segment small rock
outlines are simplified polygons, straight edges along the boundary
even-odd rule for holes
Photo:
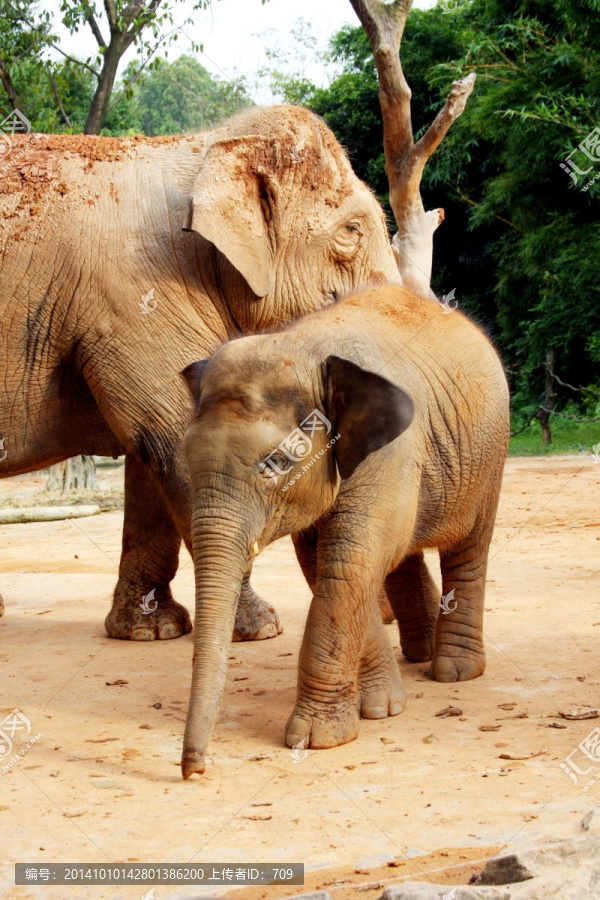
[[[535,876],[521,862],[516,854],[510,854],[505,856],[489,860],[483,869],[473,881],[474,884],[483,885],[505,885],[525,881],[533,878]]]
[[[162,703],[158,702],[153,704],[153,708],[157,709],[161,709],[162,707]]]
[[[433,733],[423,738],[422,737],[422,742],[428,744],[439,742],[439,740]]]
[[[444,718],[450,716],[462,716],[463,712],[462,709],[450,705],[444,709],[440,710],[434,716]]]

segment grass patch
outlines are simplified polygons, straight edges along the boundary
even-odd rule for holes
[[[600,422],[580,423],[551,416],[552,443],[547,446],[543,446],[540,423],[534,419],[525,431],[510,439],[509,450],[509,456],[521,456],[577,453],[582,455],[582,448],[585,453],[591,454],[595,445],[600,445]],[[517,431],[519,423],[513,422],[512,429]]]

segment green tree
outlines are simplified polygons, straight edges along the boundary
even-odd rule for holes
[[[77,59],[66,54],[51,29],[50,14],[35,0],[0,0],[0,79],[9,109],[20,109],[24,95],[32,109],[40,110],[39,119],[50,130],[53,120],[47,107],[53,104],[65,128],[80,131],[81,111],[78,107],[72,118],[67,108],[69,100],[87,104],[83,130],[89,134],[99,134],[104,127],[109,133],[135,130],[135,112],[131,104],[136,86],[141,77],[159,64],[158,52],[177,39],[183,27],[193,23],[194,13],[209,6],[212,0],[193,0],[190,15],[177,25],[174,12],[185,0],[60,0],[61,23],[73,33],[89,28],[97,44],[97,52],[85,59]],[[215,97],[208,98],[208,82],[204,86],[205,117],[195,117],[202,122],[212,121],[217,113],[209,108],[236,108],[241,91],[239,83],[233,91],[220,82],[214,82]],[[137,50],[136,60],[128,65],[124,78],[118,83],[117,74],[123,56],[132,46]],[[50,61],[50,50],[63,56],[64,60],[60,65]],[[69,79],[75,79],[78,88],[72,92],[69,87]],[[201,49],[201,44],[191,41],[191,52]],[[35,65],[43,69],[43,76],[35,71]],[[184,99],[177,97],[181,113]],[[41,90],[41,97],[31,97],[30,86],[36,96]],[[112,96],[116,84],[119,92]]]
[[[472,233],[504,225],[490,249],[498,323],[503,351],[508,364],[524,371],[515,377],[516,399],[520,406],[536,402],[544,383],[544,363],[547,351],[554,353],[555,369],[564,380],[576,385],[590,385],[599,380],[595,350],[600,340],[600,290],[597,274],[600,257],[600,226],[598,222],[599,182],[582,191],[588,178],[578,178],[575,185],[559,164],[600,124],[600,33],[591,14],[600,12],[599,0],[524,0],[475,0],[462,6],[454,20],[464,49],[456,63],[463,73],[477,68],[479,79],[475,97],[441,155],[439,177],[470,205],[469,224]],[[432,80],[439,84],[448,69],[443,65],[433,72]],[[566,400],[570,393],[557,384],[558,400]]]
[[[559,164],[600,124],[600,31],[590,13],[600,11],[599,0],[465,0],[449,15],[439,7],[409,14],[402,45],[402,65],[411,88],[415,138],[431,123],[451,80],[477,70],[476,89],[464,112],[425,169],[421,189],[426,207],[443,206],[447,220],[436,233],[433,284],[439,296],[455,287],[460,304],[492,334],[513,376],[516,407],[526,410],[536,405],[544,389],[546,351],[554,351],[555,371],[573,385],[597,386],[600,357],[600,289],[597,276],[600,261],[599,180],[584,192],[582,177],[576,186]],[[362,29],[344,28],[332,39],[331,52],[344,71],[327,88],[308,91],[305,102],[324,117],[349,152],[356,170],[386,203],[387,191],[376,75],[370,48]],[[589,401],[556,383],[559,408],[572,396],[581,412],[593,413],[598,399],[588,392]],[[582,170],[593,164],[584,155],[572,157]],[[589,175],[600,172],[600,161]]]
[[[135,93],[141,130],[147,135],[173,134],[206,129],[250,103],[242,82],[228,82],[215,78],[192,56],[182,55],[171,63],[161,60],[159,65],[146,76]]]

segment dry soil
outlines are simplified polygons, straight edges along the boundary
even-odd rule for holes
[[[260,594],[279,608],[284,634],[270,641],[232,645],[228,681],[205,776],[181,781],[179,762],[191,668],[192,636],[168,642],[139,643],[108,640],[103,627],[119,563],[122,511],[71,521],[0,526],[0,588],[7,609],[0,623],[0,717],[21,709],[40,738],[8,772],[0,772],[0,896],[9,900],[29,898],[141,898],[152,887],[14,887],[14,862],[276,863],[303,862],[307,868],[305,890],[327,886],[336,900],[359,896],[378,897],[381,885],[402,879],[463,883],[491,855],[536,833],[557,832],[598,804],[600,782],[584,791],[585,779],[575,785],[559,765],[600,722],[562,719],[559,713],[600,706],[600,465],[582,457],[522,458],[508,460],[490,560],[485,621],[487,669],[483,677],[454,686],[428,680],[427,665],[399,661],[409,697],[403,714],[391,719],[361,722],[360,738],[348,745],[295,758],[283,744],[284,725],[294,702],[297,656],[310,596],[287,538],[272,546],[257,559],[253,581]],[[300,894],[304,888],[156,887],[155,900],[182,900],[216,894],[251,900]],[[173,590],[179,601],[193,608],[193,566],[185,550]],[[36,476],[2,480],[0,492],[38,493],[44,478]],[[100,470],[105,489],[120,485],[122,467]],[[462,716],[435,717],[447,705],[459,706]],[[396,624],[387,626],[395,646],[399,645]],[[439,581],[437,559],[432,553],[428,560]],[[580,768],[592,765],[578,750]]]

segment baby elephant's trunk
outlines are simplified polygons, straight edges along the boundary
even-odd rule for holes
[[[192,538],[196,580],[196,605],[192,685],[183,746],[182,771],[185,780],[195,773],[203,773],[205,769],[205,752],[217,714],[225,683],[228,656],[242,581],[248,565],[249,545],[237,522],[222,517],[208,516],[204,513],[194,518],[192,526]]]

